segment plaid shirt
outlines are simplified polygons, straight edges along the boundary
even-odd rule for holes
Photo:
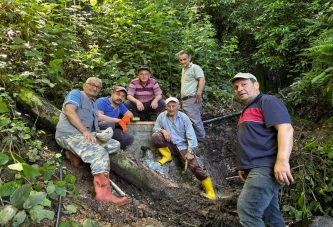
[[[155,98],[157,95],[161,95],[162,93],[162,91],[159,85],[155,79],[151,78],[148,79],[146,86],[143,86],[141,83],[139,78],[135,78],[137,79],[133,79],[130,84],[128,90],[128,95],[130,95],[132,96],[141,102],[144,103],[148,102]]]

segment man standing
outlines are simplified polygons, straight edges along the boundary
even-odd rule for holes
[[[127,95],[127,90],[123,87],[119,86],[114,89],[111,96],[102,97],[96,100],[96,104],[98,108],[99,118],[98,117],[99,122],[98,127],[102,130],[106,129],[110,127],[113,129],[113,135],[112,139],[114,139],[120,142],[120,148],[123,149],[127,146],[133,143],[134,139],[133,135],[127,132],[127,125],[133,117],[133,114],[127,109],[123,103]],[[122,116],[121,120],[118,116]]]
[[[162,98],[162,91],[159,85],[155,79],[151,78],[151,72],[150,68],[146,66],[142,66],[137,70],[138,74],[138,78],[131,80],[128,90],[127,99],[124,104],[132,113],[145,113],[154,111],[159,113],[164,110],[165,101]]]
[[[202,95],[205,85],[205,80],[203,71],[201,67],[191,62],[191,56],[187,51],[183,50],[178,53],[179,61],[183,68],[182,70],[181,87],[181,94],[182,106],[183,110],[188,116],[192,122],[199,143],[206,144],[205,131],[201,117],[201,111],[203,103]]]
[[[158,149],[162,156],[162,157],[158,162],[159,165],[163,165],[172,160],[171,154],[180,155],[197,179],[201,181],[204,188],[209,199],[215,199],[215,194],[211,179],[207,175],[199,165],[193,151],[197,146],[197,139],[191,122],[187,115],[179,111],[179,99],[171,97],[166,100],[166,111],[162,112],[157,118],[154,126],[152,138],[153,142]]]
[[[99,201],[107,201],[122,205],[128,202],[127,196],[119,198],[113,195],[110,184],[110,178],[109,174],[110,170],[110,163],[109,154],[119,149],[119,142],[113,139],[104,132],[109,132],[109,129],[101,133],[98,128],[98,116],[97,107],[94,101],[102,87],[102,83],[100,79],[95,77],[90,77],[83,85],[83,91],[73,90],[66,96],[56,129],[55,137],[58,144],[69,152],[72,163],[78,163],[81,159],[86,163],[90,164],[91,171],[94,178],[95,199]],[[106,144],[101,142],[106,140]]]
[[[246,105],[242,113],[238,122],[237,145],[237,153],[236,158],[239,176],[245,183],[238,199],[237,208],[240,219],[242,225],[248,227],[265,227],[263,226],[286,227],[279,208],[278,199],[278,192],[285,184],[289,185],[294,180],[290,170],[289,159],[293,144],[293,129],[287,109],[283,103],[276,96],[262,94],[259,90],[259,84],[255,76],[249,73],[237,73],[230,81],[238,98]]]

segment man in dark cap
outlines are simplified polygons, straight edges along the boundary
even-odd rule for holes
[[[154,111],[159,113],[163,111],[165,106],[165,102],[162,98],[162,91],[158,83],[155,79],[151,78],[152,73],[150,68],[146,66],[142,66],[137,70],[138,74],[138,78],[132,80],[129,85],[127,99],[124,104],[131,112],[136,113],[145,113]]]
[[[98,108],[99,118],[98,116],[99,123],[98,125],[101,130],[111,127],[113,130],[113,134],[112,138],[120,142],[120,148],[123,149],[127,146],[133,143],[134,139],[133,135],[127,132],[127,125],[133,117],[132,111],[129,111],[123,103],[127,96],[127,92],[124,87],[118,86],[113,91],[111,96],[102,97],[96,100],[96,104]],[[119,118],[121,115],[121,119]]]

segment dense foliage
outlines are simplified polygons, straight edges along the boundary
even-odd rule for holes
[[[305,1],[231,0],[197,0],[191,1],[167,0],[144,0],[140,1],[118,0],[82,0],[78,1],[58,0],[0,0],[0,77],[2,81],[0,99],[0,122],[1,141],[0,166],[14,165],[13,170],[18,172],[19,180],[0,185],[0,196],[8,196],[16,191],[32,196],[39,195],[39,202],[26,205],[21,201],[11,201],[12,206],[6,210],[0,207],[1,213],[20,209],[20,214],[26,213],[36,206],[41,210],[47,196],[53,196],[73,189],[71,176],[69,182],[60,182],[59,191],[52,191],[47,195],[39,192],[48,189],[49,185],[34,185],[34,178],[42,176],[49,181],[49,171],[57,167],[57,155],[53,154],[53,162],[43,167],[31,166],[18,156],[13,155],[19,147],[26,147],[29,151],[26,158],[33,162],[38,160],[38,153],[44,147],[37,141],[30,141],[30,136],[36,129],[25,126],[15,111],[15,93],[7,90],[6,83],[34,90],[59,107],[68,91],[74,88],[80,88],[85,80],[91,76],[99,76],[103,81],[102,95],[108,94],[113,86],[120,85],[127,87],[130,80],[136,77],[136,68],[145,64],[152,68],[154,77],[158,79],[166,97],[170,95],[179,96],[180,82],[180,68],[176,53],[184,48],[192,54],[193,62],[199,64],[204,70],[207,80],[204,97],[208,106],[211,98],[227,105],[234,96],[227,80],[238,71],[253,72],[259,79],[264,90],[278,90],[292,84],[292,91],[284,100],[290,109],[303,108],[302,117],[317,121],[321,120],[319,116],[308,116],[309,109],[322,110],[327,118],[332,117],[333,95],[333,28],[332,3],[326,0]],[[310,143],[304,148],[304,153],[316,154],[310,159],[305,159],[300,174],[296,176],[295,189],[284,209],[290,217],[297,219],[317,214],[326,214],[333,215],[330,206],[332,194],[332,173],[323,169],[332,165],[332,138],[322,142]],[[312,188],[305,190],[302,186],[310,179]],[[313,172],[324,173],[323,178],[312,174]],[[29,213],[32,220],[41,219]],[[314,165],[319,160],[326,160],[319,165]],[[324,198],[319,201],[315,199],[324,194]],[[29,175],[25,169],[29,169],[34,175]],[[27,186],[27,182],[32,183],[33,189]],[[0,219],[0,224],[10,220]],[[53,216],[46,212],[44,217]],[[268,81],[275,85],[272,89]]]
[[[215,31],[207,15],[201,13],[201,6],[194,3],[181,3],[175,2],[169,5],[167,1],[141,1],[137,3],[126,1],[106,1],[102,4],[97,4],[81,1],[76,4],[70,1],[55,3],[35,1],[6,1],[2,3],[1,19],[2,27],[1,31],[3,44],[2,55],[2,72],[11,77],[21,85],[37,89],[52,101],[59,105],[65,93],[75,87],[80,87],[83,81],[90,76],[97,76],[102,79],[106,88],[102,92],[106,95],[115,84],[126,86],[132,78],[137,76],[135,70],[141,65],[149,65],[153,71],[153,76],[159,79],[166,96],[179,94],[180,80],[180,68],[178,63],[177,54],[181,49],[186,49],[191,52],[193,61],[203,67],[209,83],[206,89],[208,96],[223,96],[222,89],[231,89],[226,80],[234,73],[229,61],[232,52],[236,47],[233,43],[225,46],[217,45],[214,37]]]

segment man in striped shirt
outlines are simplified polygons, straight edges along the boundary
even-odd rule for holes
[[[146,66],[142,66],[137,70],[138,74],[138,78],[132,80],[128,88],[128,92],[127,99],[124,103],[128,110],[134,113],[145,113],[154,111],[158,113],[164,111],[165,106],[165,102],[162,98],[162,91],[159,85],[155,79],[151,78],[151,69]]]

